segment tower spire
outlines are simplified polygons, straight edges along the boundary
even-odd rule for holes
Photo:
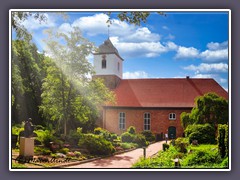
[[[106,25],[108,26],[108,40],[109,38],[109,32],[110,24]]]

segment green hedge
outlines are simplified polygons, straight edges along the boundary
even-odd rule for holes
[[[222,158],[226,157],[227,155],[228,157],[228,125],[224,124],[226,125],[219,124],[218,127],[218,138],[217,136],[218,144],[218,148]]]
[[[145,136],[146,140],[147,141],[152,142],[156,140],[156,139],[153,133],[149,130],[146,131],[141,132],[141,134]]]
[[[191,125],[188,125],[184,132],[186,137],[190,138],[189,139],[189,141],[191,144],[193,140],[198,140],[198,143],[203,144],[214,144],[216,143],[215,134],[215,130],[213,126],[209,124],[195,124]]]
[[[128,132],[124,132],[123,134],[122,132],[121,138],[122,142],[127,142],[132,143],[134,138],[134,135]]]
[[[90,154],[97,155],[107,155],[111,154],[115,152],[115,149],[110,141],[107,141],[103,136],[92,134],[85,134],[83,138],[81,139],[80,140],[78,144],[80,148],[81,147],[86,148],[89,152]]]

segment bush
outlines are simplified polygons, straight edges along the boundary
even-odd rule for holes
[[[139,146],[135,143],[122,143],[121,142],[120,147],[124,149],[129,149],[138,147]]]
[[[83,138],[81,139],[80,140],[78,144],[80,147],[84,147],[93,155],[107,155],[111,154],[115,152],[115,150],[111,142],[108,141],[101,136],[99,135],[89,134],[85,134]]]
[[[152,142],[156,140],[156,139],[153,133],[149,130],[145,131],[144,130],[141,134],[145,136],[146,140],[147,141]]]
[[[148,144],[146,140],[145,136],[144,136],[141,134],[136,134],[133,138],[133,143],[139,144],[138,145],[138,147],[146,147]]]
[[[169,146],[169,147],[170,148],[165,151],[159,151],[158,155],[154,157],[144,159],[142,158],[137,162],[133,165],[133,168],[174,168],[174,164],[173,159],[176,159],[174,158],[179,157],[179,153],[173,146]]]
[[[67,154],[69,152],[69,148],[63,148],[59,150],[60,153]]]
[[[82,130],[82,128],[78,127],[77,130],[70,130],[68,137],[67,135],[67,140],[70,144],[72,146],[76,146],[81,138],[83,137]]]
[[[103,136],[105,139],[112,142],[117,139],[118,135],[117,137],[117,134],[113,133],[111,133],[108,131],[99,127],[98,127],[94,129],[94,134]]]
[[[228,168],[229,166],[229,164],[228,157],[226,158],[222,161],[221,166],[223,168]]]
[[[41,143],[42,144],[46,147],[50,147],[50,142],[54,142],[56,139],[56,138],[51,131],[47,130],[35,130],[37,131],[33,131],[37,134],[36,140],[40,141]]]
[[[134,136],[134,135],[128,132],[124,132],[123,134],[122,132],[121,138],[122,142],[133,142]]]
[[[192,125],[188,125],[184,132],[186,137],[189,137],[189,141],[191,144],[193,140],[198,140],[198,143],[207,144],[212,144],[216,143],[215,136],[215,131],[214,127],[209,124],[194,124]]]
[[[136,133],[136,128],[134,126],[130,126],[127,130],[127,132],[129,132],[131,134],[135,135]]]
[[[100,127],[98,127],[94,129],[94,134],[99,135],[105,131]]]
[[[169,144],[165,143],[163,143],[163,151],[167,151],[165,150],[169,149]]]
[[[187,151],[187,147],[189,146],[189,142],[188,138],[177,138],[175,141],[175,145],[174,145],[176,149],[182,153],[186,153]]]
[[[211,168],[213,165],[221,162],[221,158],[215,145],[202,145],[198,146],[195,146],[190,148],[191,151],[186,158],[183,159],[182,164],[183,166],[188,167],[190,166],[199,167],[205,166],[207,168]]]
[[[218,148],[222,158],[226,157],[227,155],[228,157],[228,125],[223,125],[219,124],[218,127],[218,135],[217,139],[218,143]]]

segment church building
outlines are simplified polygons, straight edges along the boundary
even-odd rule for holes
[[[94,66],[96,74],[93,78],[103,78],[106,85],[109,89],[115,92],[116,96],[116,104],[112,105],[104,105],[103,109],[101,122],[98,124],[103,128],[114,133],[120,134],[126,131],[129,126],[134,126],[137,132],[141,132],[145,130],[151,130],[160,140],[166,132],[169,138],[181,137],[183,134],[183,129],[181,125],[180,116],[182,112],[191,112],[191,110],[194,106],[194,101],[196,97],[204,95],[206,93],[213,92],[227,99],[228,99],[228,93],[213,79],[205,79],[191,78],[188,76],[185,78],[172,78],[138,79],[123,79],[122,77],[123,59],[118,52],[118,51],[113,45],[109,38],[99,47],[99,52],[94,53]]]

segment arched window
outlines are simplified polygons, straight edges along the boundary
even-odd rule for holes
[[[151,118],[150,113],[144,113],[144,130],[150,130]]]
[[[106,61],[106,55],[103,55],[102,58],[102,69],[106,69],[106,64],[107,66]]]
[[[170,113],[169,116],[169,120],[176,120],[176,114],[174,113]]]

